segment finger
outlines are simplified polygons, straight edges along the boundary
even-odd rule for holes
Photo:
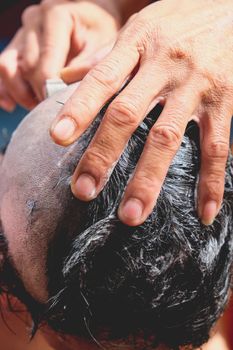
[[[90,70],[92,68],[98,63],[93,55],[88,52],[84,51],[80,54],[67,65],[69,66],[67,66],[61,70],[60,75],[62,79],[66,84],[70,84],[79,81],[81,81],[84,77]]]
[[[63,68],[61,72],[61,77],[64,81],[65,83],[70,84],[76,81],[81,81],[88,72],[105,57],[110,53],[113,47],[114,43],[113,43],[106,45],[100,49],[96,49],[92,46],[84,49],[78,56],[70,61],[67,67]]]
[[[226,163],[229,152],[229,148],[230,128],[232,112],[226,109],[220,112],[218,111],[213,111],[203,118],[203,120],[200,126],[202,131],[201,144],[201,164],[199,188],[198,212],[203,224],[207,225],[211,225],[219,211],[221,206],[224,191],[225,177],[225,171]]]
[[[14,38],[11,43],[3,52],[0,57],[0,73],[3,83],[8,94],[14,101],[27,109],[32,109],[36,105],[37,101],[36,101],[32,92],[30,88],[26,82],[22,77],[21,73],[18,66],[18,56],[21,49],[21,40],[23,40],[23,31],[19,31]]]
[[[41,29],[43,24],[42,21],[42,14],[41,9],[39,5],[33,5],[26,8],[23,13],[22,17],[22,21],[24,30],[24,34],[22,42],[21,50],[19,54],[18,64],[24,78],[29,83],[38,99],[41,100],[40,93],[38,89],[38,85],[33,78],[34,72],[38,66],[40,54],[41,34],[42,36]]]
[[[144,222],[152,211],[155,205],[163,183],[172,160],[176,153],[181,143],[189,118],[193,113],[197,107],[199,102],[199,96],[192,87],[183,87],[183,88],[174,92],[167,100],[166,104],[162,113],[158,120],[152,128],[150,132],[142,154],[138,163],[133,177],[126,189],[126,191],[118,211],[119,218],[126,224],[132,226],[139,225]]]
[[[20,62],[20,67],[22,70],[24,75],[30,75],[38,62],[40,50],[39,49],[40,44],[40,40],[42,21],[40,6],[38,5],[33,5],[26,8],[23,13],[22,17],[22,21],[24,30],[24,34],[23,36],[21,53]]]
[[[8,77],[5,77],[4,82],[9,93],[11,97],[15,102],[23,107],[28,110],[30,110],[34,108],[38,103],[37,99],[34,95],[28,83],[23,79],[19,70],[18,70],[13,74]]]
[[[51,135],[55,142],[62,145],[68,145],[75,141],[86,129],[106,102],[120,89],[126,79],[138,63],[139,58],[139,54],[137,50],[133,48],[126,48],[122,51],[121,45],[116,45],[110,54],[105,59],[89,72],[80,84],[78,88],[65,105],[56,119],[51,128]]]
[[[139,70],[139,71],[130,83],[112,103],[108,109],[99,129],[96,134],[89,147],[80,161],[72,180],[72,191],[77,197],[83,200],[89,200],[97,196],[104,186],[110,174],[123,151],[126,144],[134,131],[145,117],[152,103],[157,104],[155,101],[159,94],[166,84],[167,77],[164,71],[161,75],[161,71],[156,74],[151,72],[151,68],[146,65]]]
[[[40,54],[40,59],[36,70],[31,80],[33,81],[33,86],[38,86],[40,93],[40,97],[43,98],[45,97],[44,86],[46,79],[58,77],[61,69],[65,66],[66,61],[70,48],[70,43],[73,23],[72,18],[68,12],[61,6],[57,6],[51,7],[46,6],[42,7],[44,12],[43,19],[43,29],[41,41]]]
[[[19,62],[19,67],[25,80],[28,82],[32,89],[38,101],[42,100],[41,90],[38,86],[38,82],[35,78],[34,75],[38,65],[40,53],[39,33],[35,30],[30,30],[25,36],[23,51],[22,57]]]
[[[20,51],[22,45],[23,37],[23,30],[19,30],[11,41],[10,43],[3,51],[0,55],[0,75],[2,76],[6,74],[7,74],[9,68],[8,67],[10,66],[15,69],[15,68],[18,64],[19,51]]]
[[[29,86],[22,76],[18,66],[17,55],[18,52],[12,47],[5,51],[0,58],[0,69],[2,80],[4,84],[5,88],[10,96],[14,101],[22,106],[27,109],[32,109],[37,103],[33,94]]]
[[[11,112],[15,109],[16,105],[15,101],[11,98],[7,92],[6,88],[5,88],[3,83],[1,79],[0,80],[0,108],[1,108],[7,111],[7,112]]]
[[[19,65],[24,75],[30,79],[30,75],[36,67],[39,60],[40,52],[39,32],[39,28],[33,28],[26,32],[24,36],[24,41],[22,51],[22,53]]]

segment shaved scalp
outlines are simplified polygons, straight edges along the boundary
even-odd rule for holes
[[[42,103],[25,118],[14,134],[6,152],[0,171],[1,182],[0,193],[1,216],[3,229],[7,236],[12,259],[26,287],[35,298],[45,302],[48,296],[46,270],[47,248],[55,233],[59,220],[63,213],[65,198],[70,194],[69,183],[71,173],[69,169],[71,156],[75,162],[74,155],[78,154],[79,145],[64,148],[54,145],[49,136],[49,128],[54,114],[58,112],[62,105],[55,101],[65,101],[74,88],[69,88],[66,93],[59,93],[56,97]],[[56,185],[65,184],[62,188]]]

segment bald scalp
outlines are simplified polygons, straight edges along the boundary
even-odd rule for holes
[[[46,264],[48,246],[52,239],[60,218],[64,213],[66,207],[65,203],[71,199],[70,180],[72,173],[80,157],[79,141],[67,148],[60,147],[51,140],[49,133],[49,129],[54,117],[62,107],[61,102],[64,103],[76,88],[77,84],[58,93],[42,103],[36,108],[24,119],[15,132],[8,147],[0,168],[1,185],[0,190],[0,205],[2,225],[9,244],[9,251],[13,262],[28,291],[39,301],[44,302],[48,299],[47,287]],[[77,211],[74,216],[76,225],[80,220]]]

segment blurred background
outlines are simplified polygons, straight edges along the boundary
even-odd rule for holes
[[[40,1],[26,0],[10,0],[6,1],[0,1],[0,53],[8,43],[13,36],[16,31],[20,26],[21,20],[20,21],[22,11],[28,6],[39,2]],[[3,149],[7,144],[13,131],[21,120],[26,115],[27,111],[20,107],[17,107],[13,113],[8,113],[0,108],[0,149]]]

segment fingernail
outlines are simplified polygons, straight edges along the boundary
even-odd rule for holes
[[[63,68],[59,73],[59,78],[63,81],[65,81],[65,72],[63,72]]]
[[[58,121],[58,123],[53,126],[52,129],[53,136],[57,139],[63,142],[66,142],[70,140],[73,136],[76,130],[76,128],[77,126],[73,118],[68,117],[63,117],[62,119]]]
[[[62,80],[63,74],[66,74],[67,70],[69,73],[70,69],[69,67],[64,67],[66,68],[61,69],[60,73],[60,77]]]
[[[74,73],[74,69],[73,69],[70,67],[67,67],[63,68],[60,72],[60,77],[63,81],[64,80],[67,78],[68,75],[68,78],[70,74]]]
[[[207,226],[212,225],[214,221],[217,214],[217,203],[214,201],[208,201],[204,206],[202,214],[202,223]]]
[[[120,216],[124,219],[128,220],[135,221],[141,218],[143,211],[143,205],[141,201],[135,198],[131,198],[122,206],[124,207],[120,207]]]
[[[95,198],[96,194],[96,184],[95,179],[91,176],[87,174],[81,174],[74,185],[75,189],[75,195],[79,198],[83,200],[90,200]]]

